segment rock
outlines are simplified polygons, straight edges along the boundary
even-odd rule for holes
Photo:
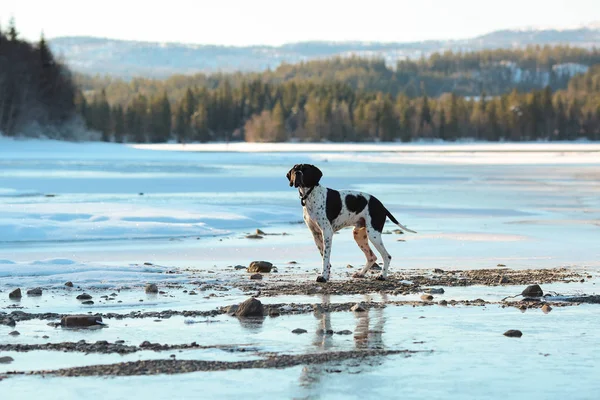
[[[347,267],[349,269],[353,269],[354,267],[352,265],[348,264]]]
[[[16,323],[14,319],[10,317],[8,317],[1,320],[0,321],[0,325],[5,325],[11,327],[15,327],[16,325]]]
[[[154,265],[153,264],[149,262],[144,262],[143,265],[150,266]]]
[[[235,315],[239,307],[239,305],[231,305],[227,307],[226,312],[229,315]]]
[[[84,293],[77,296],[76,299],[81,300],[88,300],[92,299],[92,296],[86,293]]]
[[[297,328],[293,330],[292,333],[297,334],[302,334],[307,333],[307,329]]]
[[[10,363],[15,360],[12,357],[8,356],[2,356],[4,357],[0,357],[0,364],[6,364]]]
[[[9,298],[12,299],[19,299],[23,296],[22,295],[20,288],[18,288],[9,293]]]
[[[261,229],[256,229],[256,235],[265,235],[265,231],[264,233]]]
[[[152,346],[152,343],[148,341],[144,341],[138,346],[141,348],[149,347]]]
[[[341,335],[348,335],[352,334],[352,331],[348,330],[343,330],[336,332],[336,334]]]
[[[242,265],[237,265],[235,266],[234,267],[235,270],[240,270],[248,268]]]
[[[353,306],[352,306],[350,310],[354,312],[362,312],[367,311],[362,303],[357,303]]]
[[[442,306],[447,306],[448,302],[445,300],[441,300],[437,303]]]
[[[259,272],[260,273],[268,273],[272,270],[273,264],[269,262],[265,261],[254,261],[252,262],[251,262],[247,270],[248,272],[253,273]]]
[[[429,294],[424,294],[420,296],[421,300],[426,301],[431,301],[433,300],[433,296]]]
[[[258,274],[254,274],[250,276],[250,279],[256,280],[260,280],[262,279],[262,275],[257,273]]]
[[[64,286],[69,287],[73,287],[73,283],[70,281],[69,281],[65,283]]]
[[[396,234],[404,234],[404,231],[403,231],[399,229],[394,229],[392,232]]]
[[[437,268],[435,268],[434,271],[434,273],[444,273],[444,270]]]
[[[42,294],[42,289],[38,287],[38,288],[29,289],[27,292],[27,295],[32,296],[41,296]]]
[[[502,335],[509,337],[519,337],[519,339],[522,335],[522,332],[519,330],[508,330]]]
[[[14,336],[19,336],[20,334],[19,332],[15,330],[15,331],[10,332],[9,335]]]
[[[541,307],[542,310],[545,314],[549,313],[552,309],[551,305],[545,304]]]
[[[431,294],[444,294],[445,292],[446,291],[442,288],[429,288],[424,290],[426,291],[424,292]]]
[[[540,286],[536,284],[535,285],[531,285],[524,289],[521,295],[525,297],[539,297],[543,296],[543,292]]]
[[[383,268],[376,263],[373,263],[370,268],[371,271],[381,271],[382,269]]]
[[[254,298],[250,298],[245,301],[241,303],[235,313],[236,316],[241,317],[262,317],[264,313],[263,305],[258,299]]]
[[[510,279],[509,278],[505,276],[501,276],[498,282],[500,284],[506,284],[510,283]]]
[[[334,331],[330,329],[326,330],[322,329],[318,329],[316,333],[319,335],[333,335],[334,333]]]
[[[43,339],[47,339],[50,337],[47,335],[43,335],[42,337]]]
[[[145,293],[153,294],[158,293],[158,289],[157,285],[153,283],[150,283],[145,285]]]
[[[506,265],[504,264],[499,263],[498,265],[497,263],[497,267],[506,267]]]
[[[251,235],[246,235],[245,238],[252,239],[263,239],[263,236],[254,234],[249,234]]]
[[[87,327],[97,325],[102,325],[102,316],[97,316],[82,314],[80,315],[70,315],[62,317],[61,320],[60,325],[67,328],[78,327]]]
[[[84,305],[93,305],[94,303],[94,301],[90,300],[86,300],[81,303]]]

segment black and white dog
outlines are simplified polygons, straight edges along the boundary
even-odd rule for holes
[[[329,279],[331,267],[330,263],[331,247],[334,232],[349,226],[354,226],[353,234],[356,242],[365,255],[367,260],[361,271],[354,274],[355,278],[362,278],[373,265],[377,259],[369,245],[369,239],[383,258],[383,272],[376,278],[381,281],[386,279],[391,257],[383,245],[381,235],[387,217],[404,231],[416,233],[399,223],[378,199],[370,194],[347,190],[339,191],[318,185],[323,173],[315,166],[310,164],[297,164],[286,175],[290,186],[298,188],[303,208],[304,221],[312,233],[315,242],[322,256],[322,275],[317,277],[317,282],[325,282]]]

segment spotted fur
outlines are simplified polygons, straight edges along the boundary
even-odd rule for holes
[[[355,241],[366,257],[366,265],[353,277],[362,278],[378,259],[369,245],[369,240],[383,258],[384,267],[377,279],[382,280],[386,279],[391,257],[383,245],[381,235],[387,217],[403,230],[416,233],[399,223],[378,199],[369,194],[356,191],[346,190],[338,191],[321,186],[319,182],[323,174],[316,166],[309,164],[297,164],[287,173],[286,177],[289,181],[290,186],[298,188],[301,197],[304,221],[311,232],[316,245],[322,257],[323,263],[322,274],[316,278],[318,282],[326,282],[330,276],[331,266],[330,261],[333,233],[345,227],[354,226],[353,233]]]

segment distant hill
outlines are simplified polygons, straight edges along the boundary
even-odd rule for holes
[[[382,57],[390,67],[395,65],[398,60],[413,59],[448,50],[459,51],[524,47],[530,45],[567,45],[587,48],[600,47],[600,23],[566,30],[546,29],[502,30],[465,40],[427,41],[406,43],[352,42],[304,42],[273,46],[253,46],[241,47],[128,41],[90,37],[58,37],[49,41],[52,51],[63,58],[74,71],[89,74],[107,74],[126,79],[137,76],[162,78],[175,74],[191,74],[201,72],[261,71],[275,68],[282,63],[294,63],[327,57],[352,55]]]

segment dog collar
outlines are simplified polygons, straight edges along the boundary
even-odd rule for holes
[[[314,186],[310,188],[305,195],[301,196],[300,197],[301,205],[304,207],[306,204],[306,200],[311,193],[315,187],[316,186]]]

